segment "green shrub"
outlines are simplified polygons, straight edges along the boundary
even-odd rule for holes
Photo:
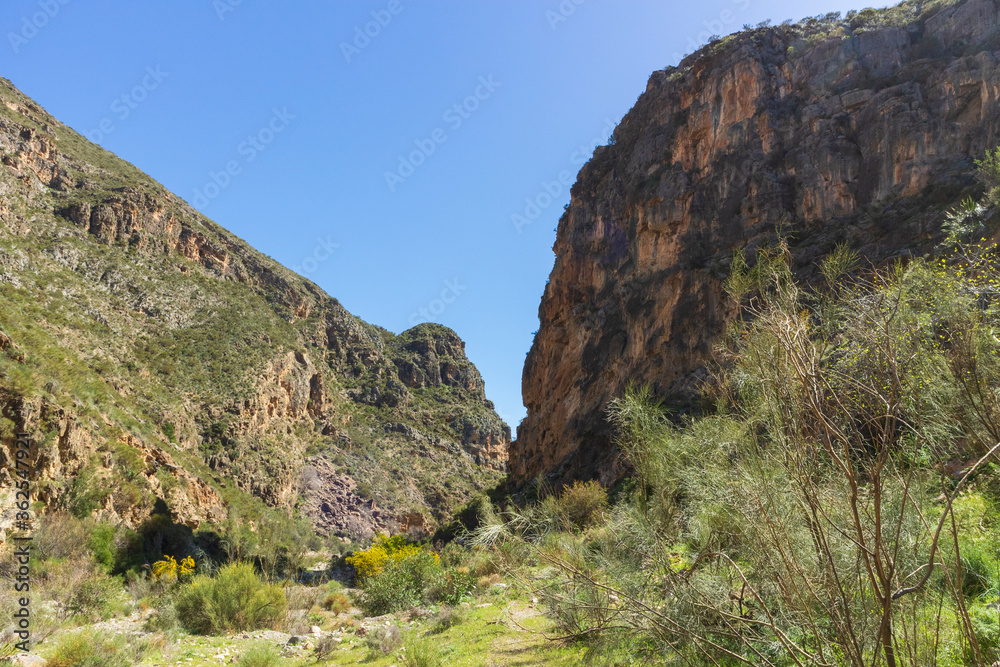
[[[106,620],[122,607],[123,603],[122,597],[123,589],[119,581],[104,574],[97,574],[80,583],[68,601],[66,611],[72,615],[81,615],[91,621],[100,620]]]
[[[164,422],[161,426],[161,430],[170,442],[176,442],[176,438],[175,427],[173,423],[169,422]]]
[[[240,656],[236,664],[239,667],[277,667],[280,663],[280,656],[272,647],[265,645],[258,645],[246,649]]]
[[[74,516],[79,519],[84,519],[103,506],[111,494],[109,487],[105,480],[97,480],[89,467],[85,467],[74,480],[67,495],[67,507]]]
[[[449,568],[441,572],[427,592],[428,601],[442,603],[448,605],[457,605],[462,599],[476,589],[477,579],[467,568]]]
[[[996,202],[1000,197],[1000,146],[991,150],[987,150],[984,158],[975,162],[978,172],[978,178],[985,185],[987,192],[987,196],[991,201]]]
[[[214,578],[202,575],[180,590],[175,603],[178,617],[182,625],[192,632],[201,634],[216,633],[227,633],[275,627],[284,617],[287,607],[286,597],[280,587],[264,583],[258,576],[252,565],[248,563],[234,563],[222,567]]]
[[[564,489],[560,495],[557,503],[557,507],[569,525],[576,529],[584,529],[600,520],[608,505],[607,493],[601,484],[595,480],[587,482],[577,481],[571,486]]]
[[[149,640],[121,635],[113,635],[91,631],[85,631],[65,635],[59,639],[51,657],[47,663],[49,667],[129,667],[140,662],[149,648]]]
[[[379,573],[365,579],[362,584],[363,591],[361,596],[360,603],[364,610],[371,615],[378,616],[418,605],[423,601],[425,592],[435,586],[439,581],[442,571],[437,558],[427,551],[420,550],[399,561],[390,561]]]
[[[108,523],[99,523],[92,529],[90,537],[88,541],[88,546],[94,555],[97,562],[103,566],[110,573],[114,568],[116,559],[115,538],[116,530],[114,526]]]
[[[13,421],[5,417],[0,417],[0,438],[4,439],[13,437],[15,435],[16,425]]]
[[[453,539],[461,535],[473,532],[482,525],[482,518],[491,506],[489,497],[480,492],[458,509],[451,520],[439,528],[433,536],[435,542],[439,540],[447,542],[446,548],[454,545]]]
[[[437,648],[433,642],[425,638],[426,639],[416,639],[408,643],[406,646],[405,656],[403,664],[407,667],[438,667],[443,664],[441,657]]]

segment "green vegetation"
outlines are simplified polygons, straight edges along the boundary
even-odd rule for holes
[[[237,667],[276,667],[281,664],[280,655],[275,649],[269,646],[254,646],[243,652],[236,663]]]
[[[0,259],[30,257],[32,267],[17,274],[24,287],[0,282],[0,326],[13,342],[0,356],[3,401],[43,400],[36,436],[42,450],[84,454],[43,487],[53,506],[40,518],[32,559],[33,631],[51,665],[185,664],[400,665],[570,664],[759,665],[990,665],[1000,660],[1000,260],[987,240],[996,230],[992,214],[1000,196],[1000,148],[978,162],[985,197],[968,198],[947,213],[940,255],[860,273],[857,254],[838,246],[818,268],[825,281],[806,288],[792,277],[784,245],[735,257],[726,287],[743,314],[724,340],[701,415],[672,415],[644,388],[633,388],[608,410],[633,475],[610,494],[595,480],[552,489],[540,482],[531,503],[472,493],[501,478],[453,455],[462,437],[504,427],[476,390],[478,380],[441,327],[428,325],[398,336],[346,316],[331,325],[332,304],[310,301],[294,313],[281,294],[237,280],[220,280],[220,268],[109,239],[107,248],[44,207],[33,212],[52,227],[22,238],[0,234]],[[444,544],[381,536],[361,552],[335,538],[324,544],[283,493],[294,486],[306,453],[326,457],[384,512],[430,510],[440,522],[462,501],[468,501],[437,536],[473,538]],[[788,27],[807,47],[889,23],[903,24],[935,4],[915,1],[894,9],[827,15]],[[133,169],[59,129],[59,147],[92,156],[100,182],[157,196],[156,183],[133,180]],[[166,501],[203,481],[202,497],[220,496],[226,517],[192,530]],[[258,378],[284,363],[282,380],[313,365],[341,421],[324,421],[307,408],[315,377],[310,369],[297,394],[279,380],[262,389]],[[444,382],[428,370],[421,349],[433,347],[455,376]],[[90,191],[57,198],[60,204],[100,204],[108,194]],[[228,261],[263,261],[230,240]],[[274,426],[251,433],[258,404]],[[353,566],[356,590],[323,581],[334,574],[348,579]],[[113,617],[136,634],[118,634],[99,624]],[[306,418],[284,418],[285,403],[299,402]],[[349,331],[341,342],[320,344],[338,325]],[[367,336],[373,342],[367,357],[350,347]],[[108,338],[128,342],[128,354],[107,348]],[[128,517],[133,530],[94,517]],[[14,561],[0,544],[0,575]],[[0,596],[0,612],[9,619],[14,601]],[[0,435],[10,438],[16,424],[3,418]],[[312,563],[328,561],[330,570],[306,572]],[[71,420],[95,442],[66,429]],[[197,223],[218,241],[218,228]]]
[[[450,605],[457,604],[475,589],[476,581],[467,568],[443,566],[441,556],[410,542],[403,536],[390,537],[381,535],[370,548],[346,558],[346,562],[354,568],[362,591],[359,602],[366,612],[376,616],[424,604],[440,603]]]
[[[199,576],[179,591],[175,603],[178,619],[183,626],[192,632],[201,634],[238,632],[273,627],[284,619],[287,603],[284,593],[279,587],[263,582],[249,563],[232,563],[221,568],[215,577]]]
[[[847,279],[855,256],[841,247],[823,263],[827,284],[808,292],[794,281],[785,263],[786,251],[760,252],[752,269],[738,255],[728,287],[747,315],[732,328],[709,415],[674,421],[642,389],[635,389],[613,404],[610,415],[620,430],[620,443],[636,473],[635,491],[581,533],[568,530],[560,509],[575,490],[493,518],[479,530],[479,542],[546,564],[553,573],[536,589],[566,636],[586,639],[594,656],[639,655],[648,664],[686,664],[989,665],[998,659],[995,602],[998,593],[1000,469],[991,466],[1000,444],[1000,306],[992,296],[1000,285],[1000,262],[992,247],[976,245],[949,260],[922,260]]]
[[[976,162],[979,178],[986,189],[986,196],[989,203],[995,204],[1000,203],[1000,147],[997,147],[992,150],[988,150],[984,158]]]
[[[150,648],[149,639],[137,640],[121,635],[111,635],[94,631],[82,631],[64,635],[58,642],[53,655],[46,663],[51,667],[130,667],[141,661]]]

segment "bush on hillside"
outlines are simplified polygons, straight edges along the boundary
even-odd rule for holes
[[[251,564],[238,562],[221,567],[215,577],[200,575],[179,591],[175,604],[178,619],[185,628],[194,633],[207,634],[227,633],[276,627],[285,617],[287,603],[284,593],[280,587],[262,582]]]

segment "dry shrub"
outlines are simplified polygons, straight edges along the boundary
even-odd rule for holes
[[[47,513],[41,517],[38,523],[38,528],[34,536],[33,545],[35,555],[39,560],[54,559],[76,558],[87,551],[90,535],[85,522],[62,510],[58,510]]]
[[[403,642],[402,635],[397,625],[390,624],[377,626],[365,638],[365,644],[368,648],[370,657],[374,658],[380,655],[386,656],[390,654],[401,646]]]
[[[432,634],[437,634],[442,633],[455,626],[461,624],[464,620],[464,616],[461,611],[449,606],[446,606],[441,608],[434,620],[431,630]]]
[[[324,635],[315,642],[314,653],[317,660],[322,660],[328,657],[341,645],[333,635]]]
[[[330,627],[335,630],[348,630],[354,628],[357,624],[357,620],[352,616],[341,616],[334,620]]]
[[[339,592],[332,592],[327,595],[323,602],[322,607],[338,615],[346,612],[353,608],[353,603],[349,597],[343,593]]]
[[[129,667],[140,662],[151,647],[150,639],[88,631],[66,634],[60,638],[52,656],[46,664],[50,667]]]
[[[289,610],[284,630],[290,634],[295,635],[307,634],[310,630],[311,626],[315,624],[309,619],[307,610]]]
[[[486,551],[477,551],[468,559],[467,564],[470,573],[477,578],[487,577],[501,573],[501,565],[495,557],[490,553]]]
[[[325,589],[320,587],[298,586],[292,586],[285,589],[285,593],[289,610],[308,610],[320,607],[320,603],[325,597]]]

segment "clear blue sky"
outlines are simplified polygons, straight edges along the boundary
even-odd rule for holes
[[[539,300],[553,263],[554,230],[569,193],[558,181],[562,171],[573,174],[642,93],[651,72],[676,62],[713,33],[727,34],[769,18],[775,21],[861,7],[841,0],[702,0],[696,3],[655,0],[340,0],[288,2],[257,0],[5,0],[0,6],[0,73],[62,121],[138,167],[263,252],[312,279],[359,317],[399,333],[426,316],[453,328],[467,343],[467,352],[486,379],[487,393],[513,428],[524,415],[519,389],[522,365],[536,329]],[[525,216],[529,198],[537,201],[530,223],[515,227],[512,215]]]

